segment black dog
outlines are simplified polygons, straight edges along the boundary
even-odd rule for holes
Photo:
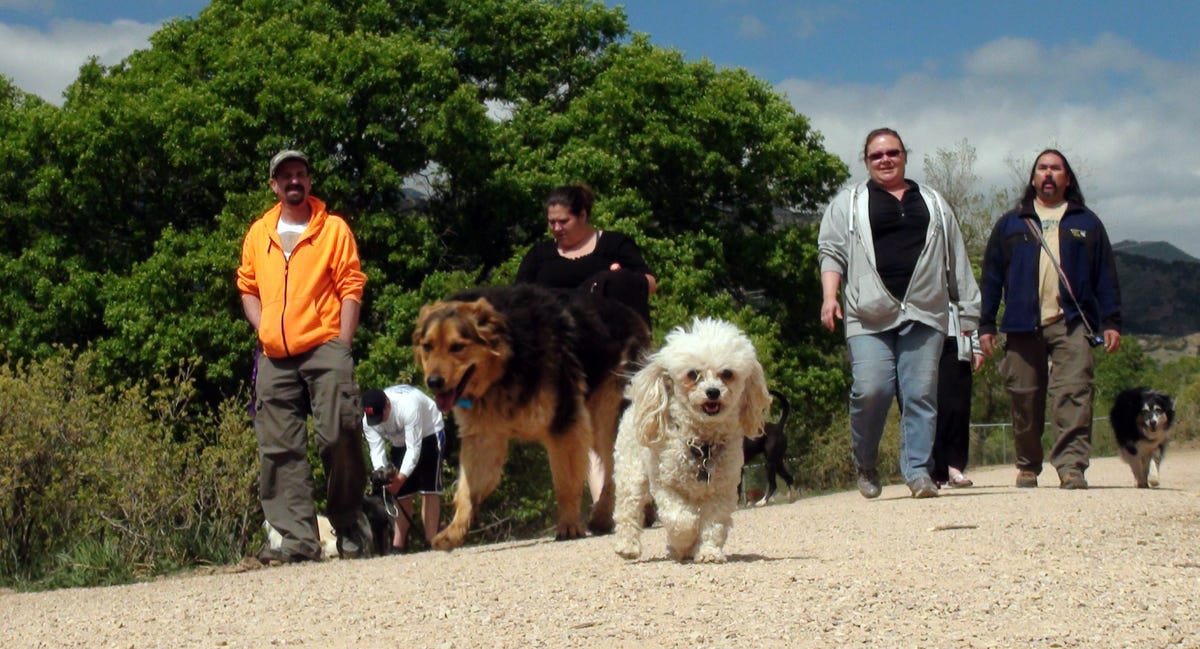
[[[390,464],[385,467],[374,471],[370,476],[371,488],[370,492],[363,496],[363,510],[370,524],[374,536],[375,556],[384,556],[393,552],[392,538],[393,534],[393,515],[389,512],[396,511],[398,515],[405,515],[403,511],[398,508],[393,497],[385,491],[385,486],[390,483],[397,473],[397,469]]]
[[[373,534],[374,556],[384,556],[392,552],[392,542],[393,530],[392,517],[388,514],[382,494],[371,493],[363,496],[362,509],[368,520]]]
[[[766,505],[776,491],[776,475],[783,478],[790,491],[794,488],[795,480],[785,467],[785,458],[787,442],[784,433],[785,424],[790,412],[789,403],[782,393],[770,389],[769,392],[779,404],[781,412],[778,422],[763,424],[763,435],[753,438],[743,438],[744,465],[749,463],[754,458],[761,454],[764,458],[766,474],[766,489],[762,498],[754,504],[759,506]]]
[[[1174,411],[1172,399],[1164,393],[1143,387],[1126,389],[1117,395],[1110,413],[1110,420],[1121,457],[1132,469],[1138,488],[1159,487],[1159,470],[1167,444],[1169,431],[1174,419]]]

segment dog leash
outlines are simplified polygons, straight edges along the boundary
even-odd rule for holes
[[[398,514],[400,510],[394,495],[385,487],[382,489],[383,493],[383,499],[385,512],[391,517],[395,518]]]
[[[415,524],[412,518],[408,513],[398,506],[398,502],[395,496],[387,489],[386,484],[381,482],[378,486],[381,494],[385,512],[392,518],[396,518],[402,514],[411,526]],[[389,469],[394,468],[389,465]]]

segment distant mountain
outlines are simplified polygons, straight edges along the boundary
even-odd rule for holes
[[[1122,302],[1123,329],[1126,333],[1168,336],[1186,336],[1200,331],[1200,261],[1165,242],[1143,243],[1124,241],[1114,245]]]
[[[1200,263],[1200,260],[1184,252],[1166,241],[1142,242],[1127,240],[1112,244],[1114,251],[1167,262],[1178,261]]]

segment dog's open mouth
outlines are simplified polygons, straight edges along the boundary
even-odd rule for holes
[[[467,370],[458,384],[454,388],[445,390],[436,394],[434,398],[437,407],[442,413],[449,412],[452,407],[458,403],[463,396],[469,381],[475,370],[475,366],[471,365]]]
[[[707,400],[702,404],[702,408],[705,413],[711,416],[719,414],[722,409],[722,403],[717,400]]]

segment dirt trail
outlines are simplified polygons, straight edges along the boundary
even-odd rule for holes
[[[1161,490],[1136,490],[1129,470],[1114,457],[1093,460],[1087,492],[1062,491],[1048,469],[1038,490],[1012,488],[1015,471],[1010,466],[971,471],[977,486],[929,500],[912,500],[901,485],[886,486],[880,499],[868,502],[852,491],[737,512],[727,549],[732,559],[725,565],[682,565],[666,560],[662,529],[649,530],[644,538],[647,555],[632,564],[614,555],[611,537],[560,543],[543,540],[469,548],[447,554],[431,553],[266,569],[231,568],[128,586],[0,595],[0,634],[4,647],[402,647],[446,649],[473,647],[1200,647],[1200,450],[1173,450],[1166,459]]]

